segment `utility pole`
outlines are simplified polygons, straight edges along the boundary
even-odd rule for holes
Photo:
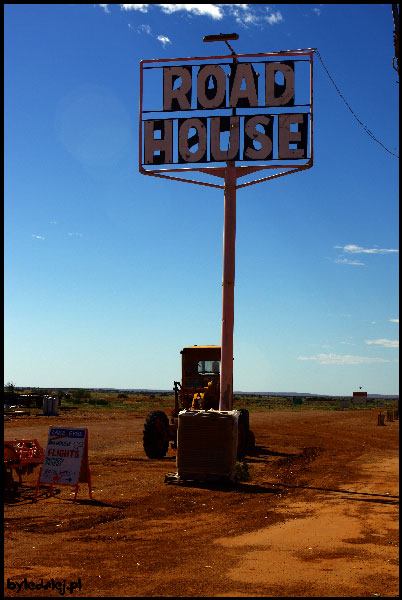
[[[394,37],[395,55],[393,59],[393,68],[397,71],[399,76],[399,4],[392,4],[392,9],[394,25]],[[395,65],[396,62],[396,67]]]

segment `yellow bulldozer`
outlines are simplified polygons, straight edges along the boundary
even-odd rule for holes
[[[221,346],[206,345],[185,347],[181,350],[182,360],[182,382],[174,381],[174,393],[175,403],[169,419],[166,413],[160,410],[152,411],[146,418],[143,431],[143,445],[146,455],[152,459],[164,459],[170,444],[173,449],[177,448],[178,417],[180,410],[219,410],[220,386],[220,370]],[[252,454],[255,448],[255,440],[253,432],[249,429],[249,412],[245,409],[239,409],[237,459],[242,461],[247,454]]]

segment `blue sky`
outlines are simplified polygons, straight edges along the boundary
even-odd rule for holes
[[[392,10],[389,4],[188,5],[10,4],[5,6],[5,380],[18,386],[170,389],[180,377],[180,348],[196,344],[220,344],[221,322],[223,190],[143,176],[138,171],[139,60],[228,54],[224,43],[204,44],[203,35],[238,32],[240,38],[231,44],[239,54],[317,48],[331,76],[357,117],[390,152],[366,134],[336,91],[316,55],[314,59],[314,166],[309,170],[241,189],[237,193],[236,268],[234,346],[234,389],[243,391],[286,392],[350,395],[360,387],[369,393],[398,394],[399,313],[398,309],[399,261],[398,192],[398,75],[391,65],[394,55]]]

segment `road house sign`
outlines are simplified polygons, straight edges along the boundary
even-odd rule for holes
[[[276,169],[281,167],[303,169],[312,166],[312,49],[267,54],[141,61],[140,136],[140,171],[147,174],[181,170],[199,170],[213,174],[228,161],[237,161],[238,166],[266,168]]]
[[[233,341],[236,213],[236,190],[251,185],[307,169],[313,167],[313,49],[261,54],[236,54],[228,44],[232,55],[158,60],[144,60],[140,62],[139,172],[143,174],[223,189],[224,195],[221,360],[219,411],[232,410],[233,390]],[[225,41],[239,38],[237,34],[220,34],[204,37],[203,41]],[[265,169],[272,169],[271,174],[251,181],[247,177]],[[200,173],[198,181],[189,178],[195,170]],[[201,180],[211,174],[215,182]],[[215,184],[216,178],[223,178],[224,185]],[[180,176],[169,174],[178,171]]]

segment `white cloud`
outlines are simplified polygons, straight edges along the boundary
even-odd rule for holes
[[[349,355],[325,354],[317,354],[317,355],[309,357],[298,356],[298,360],[311,360],[316,361],[320,364],[325,365],[356,365],[361,364],[382,363],[386,363],[391,361],[385,359],[379,358],[374,358]]]
[[[370,248],[364,248],[355,244],[350,244],[342,246],[338,245],[333,247],[337,249],[341,249],[344,253],[349,254],[384,254],[397,253],[400,251],[397,249],[384,249],[376,247]],[[343,264],[363,266],[366,264],[358,260],[351,260],[347,258],[341,256],[333,260],[334,263]]]
[[[208,16],[216,20],[219,20],[223,18],[223,13],[220,5],[212,4],[161,4],[159,5],[164,13],[169,14],[180,11],[185,11],[195,15],[202,16]]]
[[[151,7],[159,8],[164,14],[169,15],[179,12],[187,13],[192,16],[197,16],[208,17],[217,21],[221,20],[225,17],[230,17],[234,18],[237,24],[244,27],[251,25],[261,25],[267,22],[272,26],[284,20],[280,11],[273,12],[271,7],[264,10],[257,5],[241,4],[138,4],[120,4],[120,9],[127,12],[131,11],[135,11],[143,13],[148,13]],[[111,5],[106,4],[94,5],[100,6],[109,14]]]
[[[67,235],[71,237],[83,237],[83,234],[78,232],[69,232]]]
[[[389,319],[390,322],[397,323],[399,324],[399,318],[394,318],[396,319]]]
[[[167,44],[172,43],[170,39],[167,36],[163,35],[154,36],[154,34],[153,34],[150,26],[146,24],[142,24],[137,27],[135,27],[128,23],[128,27],[134,31],[138,33],[144,33],[152,37],[156,37],[157,40],[161,42],[164,47]]]
[[[342,249],[345,253],[359,254],[363,253],[368,254],[380,254],[393,253],[397,253],[400,251],[397,249],[382,249],[374,247],[375,248],[365,248],[352,244],[342,246],[334,246],[334,248],[338,248]]]
[[[172,43],[170,39],[166,36],[162,35],[158,35],[157,38],[162,44],[164,47],[167,44]]]
[[[365,343],[369,345],[380,345],[385,347],[394,348],[399,348],[399,342],[398,340],[378,339],[376,340],[365,340]]]
[[[313,11],[314,12],[315,12],[317,16],[320,16],[321,12],[321,8],[318,8],[316,7],[312,9]]]
[[[364,263],[356,260],[352,260],[345,258],[340,258],[336,259],[332,262],[339,264],[343,264],[354,265],[363,266],[366,264]]]
[[[233,4],[231,5],[223,5],[227,11],[229,15],[235,18],[236,23],[242,26],[253,25],[259,24],[263,17],[259,16],[252,10],[248,4]]]
[[[242,4],[157,4],[165,14],[172,14],[180,11],[184,11],[192,15],[199,16],[207,16],[215,20],[220,20],[225,17],[233,17],[238,25],[245,27],[249,25],[258,25],[266,21],[270,24],[276,24],[283,20],[283,17],[279,10],[273,14],[270,9],[267,10],[271,13],[267,17],[265,11],[263,14],[259,8],[256,9],[256,5]]]
[[[271,25],[273,25],[283,21],[283,17],[279,10],[275,13],[272,13],[264,19]]]
[[[149,25],[145,24],[142,24],[138,26],[137,31],[140,32],[145,33],[149,35],[151,35],[151,28]],[[129,23],[129,27],[132,28],[130,24]]]
[[[148,7],[151,5],[147,4],[120,4],[121,10],[130,11],[132,10],[142,12],[144,13],[148,12]]]
[[[40,240],[45,240],[45,237],[39,235],[33,234],[32,233],[32,237],[33,237]]]

